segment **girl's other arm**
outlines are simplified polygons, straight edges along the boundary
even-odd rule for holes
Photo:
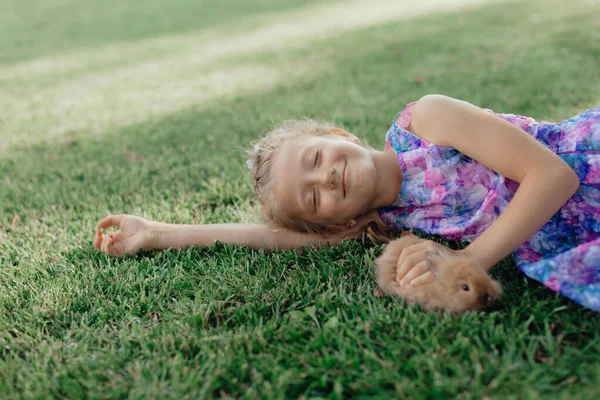
[[[566,202],[579,188],[579,179],[567,163],[524,131],[495,115],[466,102],[439,95],[429,95],[422,98],[415,106],[411,123],[414,133],[435,144],[454,147],[464,154],[502,175],[520,183],[518,190],[506,208],[488,229],[465,249],[464,253],[474,258],[488,270],[513,251],[540,229]]]
[[[246,246],[257,249],[273,250],[278,249],[293,249],[305,246],[319,246],[336,243],[334,239],[327,239],[321,235],[296,232],[263,224],[248,224],[242,223],[220,224],[192,225],[167,224],[156,222],[152,224],[151,235],[152,248],[161,250],[171,248],[181,249],[192,246],[210,246],[216,241]]]
[[[133,254],[142,249],[154,249],[161,250],[171,248],[182,249],[193,246],[210,246],[216,241],[269,250],[276,249],[291,249],[306,246],[318,246],[337,243],[344,239],[359,235],[355,232],[340,232],[336,234],[324,235],[301,233],[259,224],[223,224],[185,225],[161,223],[130,215],[111,215],[100,221],[94,239],[94,247],[108,254],[121,257]],[[117,231],[104,234],[99,230],[110,227],[119,227]]]

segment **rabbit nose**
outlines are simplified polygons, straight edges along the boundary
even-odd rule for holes
[[[486,306],[486,307],[490,305],[494,302],[494,299],[489,295],[483,295],[481,299],[484,306]]]
[[[496,298],[490,295],[486,295],[482,296],[482,301],[483,309],[489,312],[500,309],[499,308],[499,303]]]

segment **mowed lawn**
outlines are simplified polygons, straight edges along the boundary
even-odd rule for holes
[[[109,213],[129,213],[171,223],[257,222],[258,211],[246,173],[244,151],[249,142],[281,120],[306,116],[333,120],[378,148],[398,109],[427,93],[442,93],[502,112],[518,113],[545,120],[561,120],[600,103],[600,1],[485,1],[481,0],[369,1],[184,0],[180,1],[0,0],[0,367],[0,398],[345,398],[349,397],[472,398],[600,398],[600,316],[556,295],[520,273],[508,259],[491,272],[506,286],[499,308],[490,313],[428,314],[397,301],[374,297],[373,260],[382,249],[360,240],[325,249],[266,253],[222,244],[182,251],[144,252],[129,259],[110,258],[92,249],[95,223]]]

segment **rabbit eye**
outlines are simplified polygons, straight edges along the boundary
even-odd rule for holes
[[[468,285],[467,284],[463,284],[462,286],[462,290],[467,291],[471,290],[470,289]]]

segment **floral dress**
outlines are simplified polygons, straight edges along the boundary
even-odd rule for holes
[[[537,122],[531,118],[509,114],[495,114],[517,126],[558,155],[573,168],[580,180],[580,188],[543,227],[513,253],[514,262],[525,274],[578,303],[600,312],[600,107],[584,112],[559,123]],[[504,177],[451,147],[434,145],[408,132],[414,103],[409,104],[400,112],[386,135],[385,148],[393,147],[404,176],[399,195],[394,205],[377,210],[380,217],[391,229],[400,231],[413,229],[455,240],[472,241],[494,222],[509,203],[518,188],[518,183]]]

